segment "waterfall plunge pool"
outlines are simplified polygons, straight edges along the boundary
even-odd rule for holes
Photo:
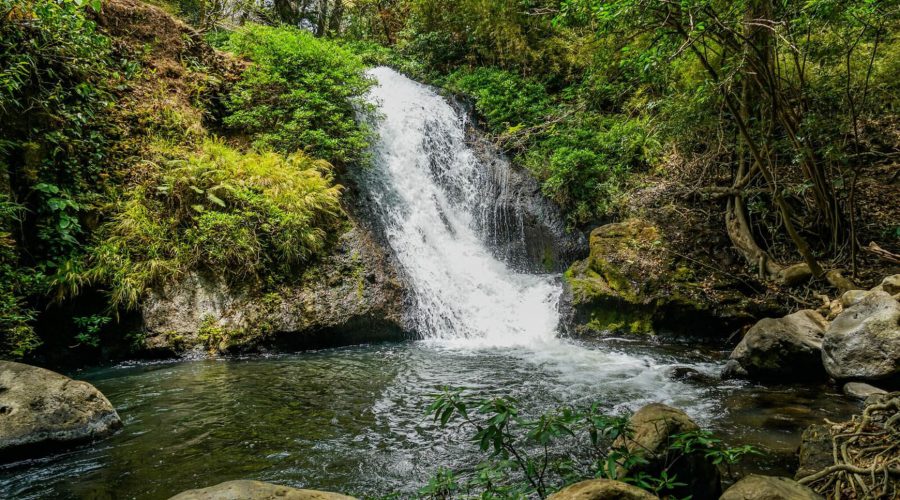
[[[688,366],[710,375],[721,367],[716,355],[688,348],[613,341],[576,345],[561,341],[538,348],[467,348],[440,341],[423,341],[350,347],[276,356],[128,364],[89,370],[73,375],[96,385],[116,407],[126,426],[112,438],[43,458],[0,466],[0,498],[118,498],[163,499],[184,490],[234,479],[253,479],[368,496],[413,492],[441,467],[462,469],[474,467],[482,458],[464,436],[436,428],[423,412],[439,385],[464,386],[485,395],[506,395],[518,398],[522,409],[532,415],[559,405],[587,405],[597,400],[611,413],[633,410],[648,402],[659,401],[683,408],[703,426],[713,430],[729,444],[752,444],[768,452],[764,457],[746,459],[745,469],[773,474],[789,474],[801,429],[824,418],[843,419],[859,408],[829,387],[765,388],[741,382],[697,384],[672,380],[668,375],[673,366]]]

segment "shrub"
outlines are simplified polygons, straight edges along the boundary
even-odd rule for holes
[[[40,343],[32,327],[35,312],[27,306],[24,296],[34,275],[30,269],[19,268],[19,260],[15,242],[11,236],[13,224],[18,221],[23,207],[9,201],[5,195],[0,194],[0,336],[0,357],[20,358],[37,347]]]
[[[86,17],[80,1],[55,0],[39,2],[20,0],[0,0],[6,17],[0,28],[0,167],[8,171],[16,199],[27,200],[25,227],[36,229],[37,241],[29,241],[29,250],[36,258],[47,257],[52,263],[64,259],[76,249],[81,229],[78,224],[79,205],[87,201],[104,178],[103,163],[107,141],[103,130],[103,111],[111,99],[105,87],[111,64],[109,42]]]
[[[533,418],[526,417],[515,399],[506,397],[481,398],[462,388],[443,387],[425,412],[442,428],[453,427],[470,432],[469,439],[484,455],[485,461],[475,469],[459,473],[442,468],[419,492],[419,497],[432,499],[463,498],[545,498],[551,493],[575,482],[599,477],[627,482],[667,499],[675,488],[684,485],[676,475],[666,472],[676,463],[695,453],[701,453],[715,464],[725,465],[728,470],[745,455],[760,453],[751,446],[728,447],[708,431],[697,430],[671,436],[665,458],[666,466],[659,477],[640,472],[622,477],[621,469],[628,470],[647,461],[644,450],[630,451],[616,439],[629,440],[635,435],[626,417],[605,415],[596,403],[585,409],[561,407]]]
[[[539,123],[552,112],[550,97],[542,84],[507,71],[491,68],[478,68],[474,70],[458,70],[447,78],[446,85],[448,89],[471,96],[474,100],[476,109],[485,120],[490,132],[503,133],[514,127],[531,126]]]
[[[332,184],[331,167],[326,162],[312,159],[303,153],[284,156],[274,153],[240,152],[218,141],[207,140],[196,153],[166,146],[169,152],[160,154],[159,162],[148,163],[145,179],[132,189],[115,217],[99,229],[93,258],[84,276],[88,280],[109,284],[112,306],[135,307],[147,288],[191,270],[206,270],[240,285],[286,280],[294,270],[310,261],[326,248],[330,236],[340,224],[342,213],[339,202],[341,186]]]
[[[254,64],[245,71],[226,102],[230,115],[223,120],[227,126],[253,134],[255,145],[289,153],[303,151],[315,157],[323,158],[337,165],[345,165],[363,160],[368,141],[368,131],[355,120],[355,106],[364,106],[362,98],[373,82],[364,75],[364,65],[358,57],[334,42],[316,38],[310,33],[295,28],[250,25],[231,35],[227,48],[252,60]]]
[[[659,149],[646,121],[619,115],[606,116],[579,112],[555,125],[536,138],[530,148],[521,155],[521,160],[543,183],[544,193],[554,199],[567,211],[570,222],[575,225],[582,224],[607,215],[613,208],[616,199],[629,174],[646,166]]]

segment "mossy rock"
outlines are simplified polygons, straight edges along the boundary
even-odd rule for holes
[[[716,331],[734,328],[734,324],[751,320],[752,316],[743,311],[745,299],[742,295],[723,301],[706,293],[698,280],[699,272],[695,264],[672,251],[665,240],[665,232],[653,223],[640,219],[629,219],[622,222],[608,224],[594,229],[590,236],[590,255],[585,259],[574,263],[564,275],[571,301],[570,329],[579,335],[605,333],[651,334],[666,331],[704,336]]]

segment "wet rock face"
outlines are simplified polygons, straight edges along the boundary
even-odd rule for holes
[[[642,472],[658,478],[664,469],[671,477],[674,473],[684,485],[670,492],[678,498],[690,495],[694,498],[717,498],[721,491],[721,479],[719,470],[704,454],[702,450],[683,457],[674,463],[668,463],[671,453],[669,448],[675,435],[700,429],[683,411],[663,404],[653,403],[643,407],[630,418],[629,425],[634,434],[630,437],[620,436],[613,444],[613,448],[626,448],[630,453],[642,455],[648,463],[635,465],[629,469],[619,466],[616,473],[620,476],[635,475]]]
[[[113,433],[123,425],[114,408],[102,393],[89,383],[75,380],[45,369],[8,361],[0,361],[0,462],[26,456],[32,456],[68,445],[91,441],[105,437]]]
[[[558,205],[543,195],[539,182],[527,171],[510,163],[500,151],[485,139],[484,135],[470,123],[467,129],[467,141],[484,168],[484,185],[480,198],[484,200],[481,215],[475,222],[492,251],[516,270],[535,273],[564,271],[573,261],[584,257],[587,252],[586,239],[579,231],[567,230],[565,219]]]
[[[822,349],[822,360],[825,368],[829,375],[838,380],[874,380],[893,379],[900,376],[900,303],[887,292],[876,290],[867,293],[841,312],[828,327],[825,333]]]
[[[748,475],[725,491],[719,500],[818,500],[822,498],[811,489],[787,478],[756,475]]]
[[[571,306],[564,320],[575,335],[609,332],[648,333],[670,332],[695,336],[726,336],[739,326],[752,320],[753,316],[748,310],[747,297],[735,290],[728,290],[726,285],[711,292],[698,285],[693,264],[677,256],[668,246],[665,235],[655,224],[639,219],[630,219],[622,222],[604,225],[593,230],[590,236],[590,255],[585,259],[574,263],[565,274],[567,291]]]
[[[639,488],[622,482],[606,479],[595,479],[580,482],[567,487],[560,491],[549,496],[549,500],[652,500],[658,498],[657,497]]]
[[[296,283],[280,287],[275,292],[265,293],[235,289],[215,277],[193,274],[178,283],[153,292],[141,307],[146,333],[145,348],[151,351],[176,352],[201,348],[220,351],[250,350],[269,345],[290,348],[318,347],[405,338],[405,316],[406,290],[390,256],[377,244],[367,230],[357,227],[342,235],[331,254],[305,272]]]
[[[169,500],[273,500],[277,499],[292,500],[356,500],[352,497],[335,493],[312,490],[300,489],[258,481],[242,480],[225,482],[205,488],[186,491],[174,496]]]
[[[759,380],[781,381],[812,380],[824,378],[825,374],[821,361],[821,347],[827,322],[818,312],[810,310],[802,310],[781,318],[766,318],[756,323],[747,333],[731,354],[730,359],[737,362],[742,370],[732,369],[735,373]]]

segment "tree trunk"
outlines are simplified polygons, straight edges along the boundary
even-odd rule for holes
[[[323,37],[327,31],[328,15],[328,0],[320,0],[319,5],[319,10],[318,14],[314,33],[316,37]]]
[[[341,24],[343,13],[343,4],[342,0],[334,0],[334,4],[329,22],[328,33],[332,36],[338,36],[340,33]]]

